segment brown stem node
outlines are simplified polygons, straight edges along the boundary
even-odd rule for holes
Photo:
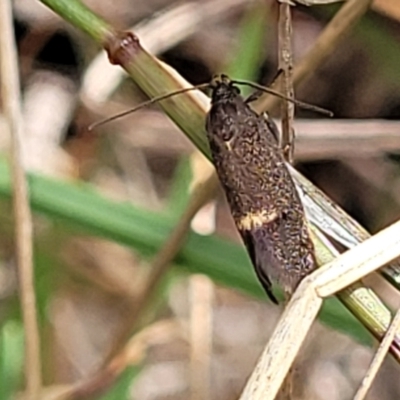
[[[105,50],[107,51],[110,62],[115,65],[119,65],[123,66],[128,64],[137,53],[140,48],[140,43],[138,37],[134,33],[127,31],[117,31],[104,46]]]

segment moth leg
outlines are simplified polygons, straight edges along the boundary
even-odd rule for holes
[[[269,85],[270,86],[271,86],[275,85],[277,81],[284,71],[282,68],[278,68],[278,69],[274,77]]]

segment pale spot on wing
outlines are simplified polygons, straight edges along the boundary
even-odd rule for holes
[[[259,228],[266,224],[271,222],[278,218],[278,214],[275,210],[269,213],[265,210],[260,210],[262,211],[252,212],[248,213],[243,216],[237,221],[237,225],[238,229],[245,230],[250,230],[254,228]]]

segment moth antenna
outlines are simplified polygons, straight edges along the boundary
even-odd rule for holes
[[[307,103],[294,99],[290,98],[275,90],[258,84],[250,81],[244,80],[232,80],[231,82],[234,84],[246,85],[265,92],[290,102],[302,108],[314,111],[327,116],[332,117],[333,113],[330,111],[320,107]]]
[[[194,86],[188,88],[178,89],[178,90],[161,95],[155,97],[149,100],[142,103],[135,107],[114,115],[106,118],[97,122],[93,123],[88,126],[88,130],[90,131],[98,127],[107,123],[125,116],[157,102],[192,90],[201,89],[209,87],[209,83],[205,83],[207,84],[202,84]]]

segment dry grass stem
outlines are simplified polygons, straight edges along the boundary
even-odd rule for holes
[[[372,0],[348,0],[335,15],[318,38],[312,48],[306,56],[298,62],[293,71],[293,81],[295,85],[305,81],[327,58],[338,45],[348,31],[352,28],[371,5]],[[262,96],[253,106],[257,111],[270,110],[279,103],[279,99],[269,96]],[[278,85],[280,80],[278,79]]]
[[[281,92],[288,98],[294,98],[293,77],[292,78],[293,70],[292,34],[291,5],[287,2],[282,2],[279,6],[278,38],[279,42],[279,70],[282,71],[281,79]],[[281,115],[282,120],[281,124],[282,128],[281,137],[281,144],[285,158],[290,163],[292,163],[294,151],[294,134],[295,136],[293,125],[295,108],[293,103],[282,100]]]
[[[379,369],[382,364],[389,349],[394,338],[399,331],[400,327],[400,308],[395,315],[377,351],[376,352],[368,370],[364,377],[360,387],[355,396],[353,400],[363,400],[365,397],[372,384],[374,379],[378,373]]]
[[[11,165],[13,185],[13,201],[15,220],[17,263],[19,279],[22,312],[25,331],[25,369],[26,393],[29,400],[38,400],[41,387],[41,371],[40,344],[37,318],[33,271],[32,224],[26,179],[23,167],[23,138],[24,130],[22,122],[18,62],[18,58],[14,36],[11,0],[2,0],[0,4],[0,51],[1,73],[1,91],[4,108],[12,143]]]
[[[208,277],[201,275],[194,275],[190,280],[191,313],[190,324],[190,347],[191,351],[190,358],[190,376],[191,400],[207,400],[211,398],[210,384],[211,380],[212,333],[212,320],[214,285]]]
[[[239,400],[273,400],[277,394],[285,377],[289,370],[322,304],[322,299],[317,297],[315,291],[311,286],[307,286],[302,283],[292,297],[285,309],[276,327],[272,336],[262,354]]]
[[[292,34],[293,30],[292,26],[291,5],[290,1],[282,1],[279,5],[278,35],[279,71],[283,71],[280,77],[281,83],[281,92],[288,98],[294,98],[293,75],[293,61]],[[285,158],[288,163],[293,163],[295,140],[294,119],[295,108],[294,104],[288,101],[282,100],[281,105],[281,146]],[[294,382],[293,369],[289,369],[277,397],[280,400],[292,399],[292,394]]]

